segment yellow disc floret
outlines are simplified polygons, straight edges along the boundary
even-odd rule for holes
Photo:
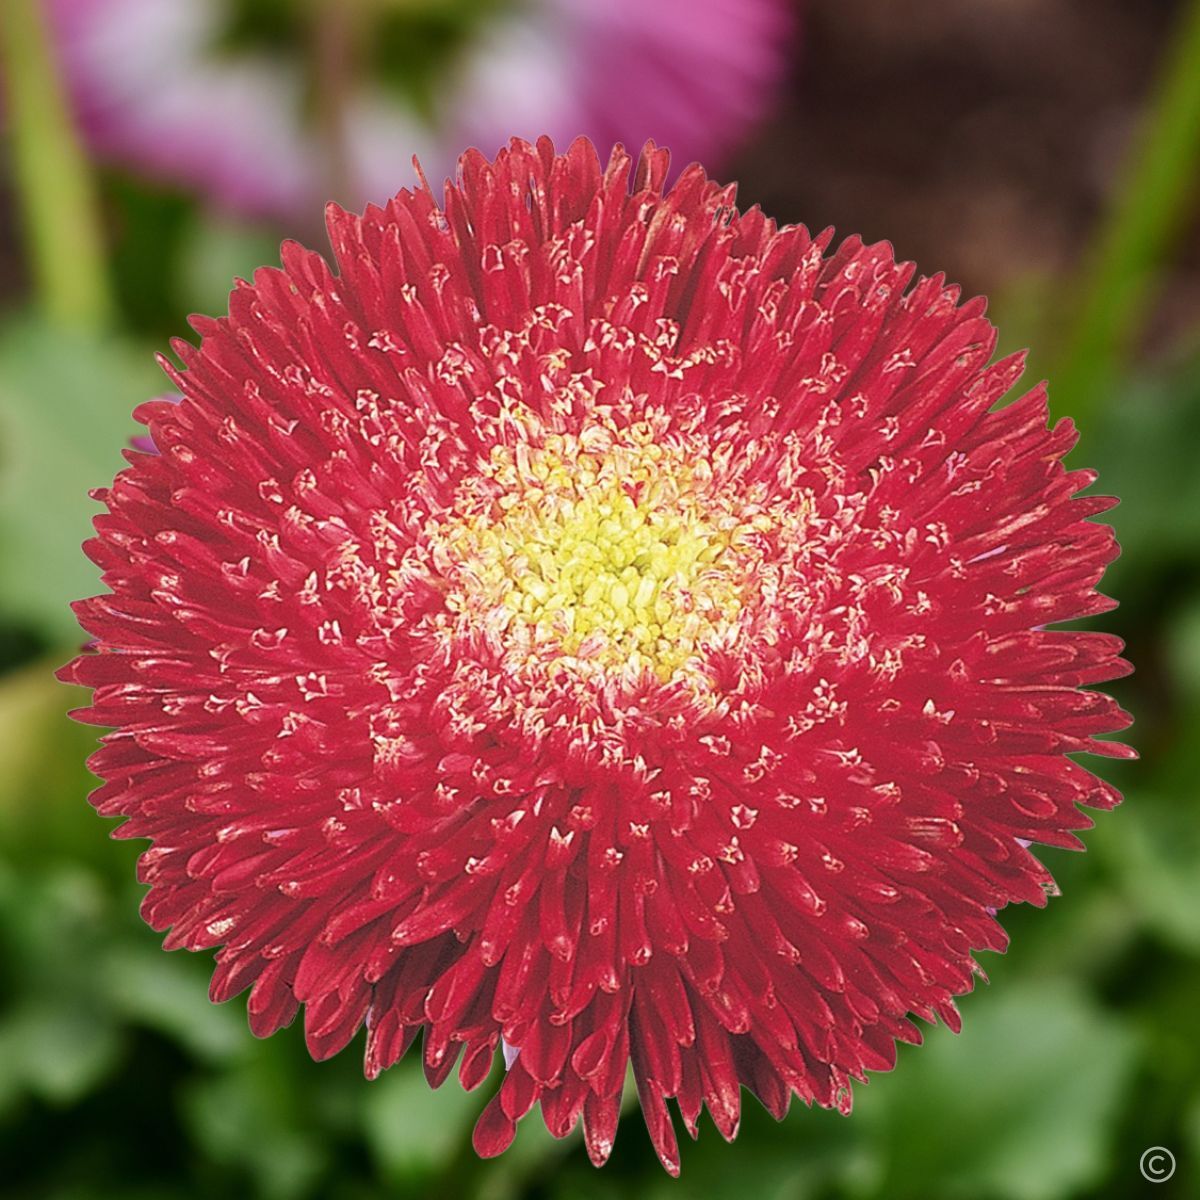
[[[510,659],[560,662],[586,673],[598,669],[635,676],[647,673],[663,682],[694,669],[705,648],[722,644],[736,632],[759,553],[756,537],[772,523],[763,513],[715,488],[710,464],[655,440],[645,424],[617,432],[598,426],[577,437],[549,434],[541,446],[495,447],[488,470],[441,533],[448,559],[456,564],[446,609],[458,615],[473,614],[501,637]]]

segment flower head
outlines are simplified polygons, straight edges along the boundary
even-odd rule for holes
[[[683,157],[708,162],[728,150],[762,113],[781,76],[794,19],[791,0],[494,0],[481,4],[379,5],[368,40],[382,48],[366,59],[337,103],[343,145],[331,163],[302,50],[315,36],[302,28],[305,6],[273,6],[279,27],[261,44],[242,27],[256,28],[255,5],[235,0],[50,0],[50,14],[78,116],[92,147],[100,154],[209,195],[232,210],[293,220],[318,211],[333,173],[356,204],[388,198],[415,148],[434,180],[454,169],[453,151],[471,143],[492,151],[511,133],[549,133],[563,142],[583,133],[606,149],[618,141],[637,146],[653,134]],[[322,0],[331,11],[345,0]]]
[[[954,998],[972,988],[975,950],[1005,947],[995,910],[1015,901],[1043,904],[1052,880],[1027,845],[1077,846],[1081,803],[1107,809],[1119,796],[1067,755],[1129,753],[1097,737],[1128,722],[1110,698],[1080,687],[1124,673],[1115,637],[1046,627],[1111,607],[1094,586],[1117,549],[1110,529],[1088,519],[1111,502],[1079,494],[1095,477],[1061,464],[1076,435],[1066,420],[1048,430],[1044,387],[998,408],[1022,371],[1020,355],[989,364],[996,340],[979,302],[894,260],[890,247],[781,228],[691,167],[665,192],[666,153],[614,154],[605,170],[584,140],[557,157],[548,141],[466,156],[441,208],[426,186],[358,216],[330,208],[337,271],[299,245],[232,293],[228,318],[194,320],[201,345],[177,342],[179,403],[154,401],[137,410],[160,454],[130,453],[87,547],[111,592],[76,606],[96,645],[63,671],[96,692],[80,719],[115,727],[93,760],[98,811],[127,818],[118,836],[152,839],[141,861],[145,916],[173,948],[217,949],[213,1000],[249,990],[251,1028],[267,1035],[301,1007],[313,1056],[333,1055],[365,1024],[368,1075],[394,1064],[422,1030],[426,1074],[478,1087],[502,1048],[509,1070],[476,1129],[480,1153],[499,1153],[535,1103],[556,1136],[582,1122],[593,1161],[609,1155],[630,1060],[655,1148],[670,1171],[679,1167],[667,1096],[693,1134],[703,1105],[731,1138],[744,1084],[778,1117],[793,1097],[848,1111],[851,1081],[894,1064],[894,1042],[918,1040],[911,1014],[958,1027]]]

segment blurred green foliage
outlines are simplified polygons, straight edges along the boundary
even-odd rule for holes
[[[164,386],[149,349],[190,310],[219,311],[229,279],[275,257],[275,235],[200,213],[191,201],[123,176],[103,179],[110,224],[107,266],[122,313],[119,332],[97,335],[89,321],[51,323],[23,305],[0,322],[0,1154],[3,1194],[13,1200],[129,1200],[238,1195],[273,1200],[425,1195],[616,1200],[624,1195],[812,1200],[1067,1200],[1071,1197],[1189,1196],[1200,1192],[1200,802],[1200,476],[1200,364],[1190,359],[1154,369],[1113,362],[1092,387],[1082,456],[1123,501],[1113,515],[1125,552],[1106,582],[1123,607],[1103,623],[1126,636],[1139,673],[1115,689],[1137,716],[1142,763],[1104,767],[1129,797],[1088,836],[1088,856],[1046,853],[1065,893],[1044,911],[1006,911],[1014,948],[983,963],[995,983],[964,999],[965,1032],[931,1031],[925,1047],[903,1049],[898,1070],[860,1089],[852,1118],[799,1108],[777,1125],[750,1098],[736,1147],[726,1147],[708,1120],[698,1146],[685,1148],[682,1181],[664,1177],[631,1110],[608,1168],[594,1172],[575,1137],[558,1144],[531,1118],[504,1159],[480,1164],[468,1144],[480,1097],[427,1089],[414,1054],[375,1083],[364,1081],[353,1048],[325,1065],[310,1062],[297,1028],[260,1044],[248,1034],[241,999],[219,1008],[207,1001],[207,961],[165,952],[137,916],[136,844],[110,843],[82,798],[93,783],[83,764],[96,736],[64,715],[77,700],[51,674],[80,642],[67,602],[95,590],[95,574],[78,550],[94,508],[85,493],[110,479],[133,427],[129,409]],[[1155,1191],[1138,1176],[1138,1156],[1150,1145],[1171,1147],[1180,1162],[1176,1179]],[[1171,176],[1170,187],[1189,188],[1195,162]],[[1191,138],[1194,127],[1175,113],[1164,118]],[[1158,207],[1175,221],[1170,196]]]

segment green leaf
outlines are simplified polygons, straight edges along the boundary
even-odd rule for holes
[[[98,572],[81,551],[81,542],[91,534],[91,519],[97,507],[87,496],[88,489],[108,484],[123,465],[120,452],[138,430],[130,415],[134,407],[165,389],[150,353],[113,340],[57,330],[29,320],[0,327],[0,607],[68,646],[84,640],[68,606],[70,601],[99,592]]]
[[[285,1200],[310,1194],[315,1181],[327,1164],[328,1150],[321,1138],[297,1119],[297,1108],[286,1072],[277,1071],[277,1056],[259,1046],[257,1055],[247,1059],[243,1066],[211,1078],[195,1081],[185,1089],[183,1100],[189,1126],[207,1155],[216,1163],[243,1168],[256,1180],[256,1194],[271,1200]]]
[[[262,226],[248,224],[207,211],[196,214],[183,247],[181,267],[181,286],[187,311],[196,311],[208,314],[221,314],[228,310],[229,296],[236,277],[250,279],[259,267],[278,265],[280,260],[280,235]]]
[[[0,954],[14,985],[0,1005],[0,1103],[26,1091],[63,1106],[82,1097],[111,1072],[118,1059],[125,1038],[95,982],[108,941],[106,896],[98,878],[75,864],[37,875],[22,873],[0,860]]]
[[[105,845],[104,828],[84,799],[96,782],[85,767],[86,758],[96,747],[97,731],[70,721],[67,710],[86,702],[87,691],[62,685],[52,675],[61,658],[54,660],[40,660],[0,678],[0,778],[0,844],[19,861],[64,855],[102,859],[107,870],[127,863],[128,856]]]
[[[1106,1150],[1134,1060],[1135,1040],[1130,1031],[1071,982],[1037,981],[967,1000],[964,1032],[956,1037],[941,1027],[929,1035],[926,1046],[903,1048],[896,1074],[876,1079],[859,1093],[853,1120],[885,1141],[887,1158],[883,1176],[870,1194],[897,1200],[910,1197],[974,1200],[1054,1200],[1077,1193],[1101,1177],[1106,1165]]]
[[[435,1172],[442,1168],[469,1135],[483,1102],[482,1092],[466,1093],[454,1078],[436,1092],[431,1090],[418,1066],[415,1049],[411,1060],[407,1059],[368,1085],[363,1106],[364,1132],[367,1143],[380,1167],[389,1177],[398,1178]]]
[[[163,952],[157,945],[142,944],[121,947],[104,959],[105,991],[121,1018],[163,1032],[201,1061],[222,1062],[246,1056],[256,1045],[245,1026],[244,1001],[232,1001],[226,1005],[216,1005],[209,1000],[205,977],[212,969],[205,959]]]
[[[103,1012],[98,1013],[86,1004],[86,998],[65,996],[30,1002],[4,1015],[0,1028],[0,1099],[25,1089],[52,1103],[65,1106],[79,1099],[93,1089],[115,1066],[124,1042],[118,1026]]]
[[[1165,597],[1153,591],[1161,577],[1154,568],[1194,559],[1200,536],[1200,474],[1195,469],[1195,448],[1200,442],[1200,373],[1194,360],[1163,376],[1133,379],[1122,387],[1122,403],[1105,406],[1086,427],[1077,457],[1080,464],[1096,468],[1100,474],[1096,492],[1120,497],[1121,505],[1101,518],[1115,527],[1124,552],[1106,574],[1104,590],[1135,606],[1139,600],[1159,606]]]
[[[1197,1092],[1194,1100],[1184,1118],[1184,1130],[1187,1141],[1187,1151],[1189,1162],[1188,1173],[1195,1177],[1200,1176],[1200,1128],[1200,1092]]]
[[[1167,644],[1164,663],[1178,687],[1185,692],[1192,706],[1200,704],[1200,595],[1191,594],[1168,624],[1165,630]],[[1192,761],[1188,765],[1189,770],[1194,770],[1196,753],[1192,749]]]
[[[1140,918],[1174,946],[1192,954],[1200,953],[1200,830],[1195,805],[1182,796],[1159,796],[1139,792],[1122,813],[1120,842],[1109,851],[1123,882],[1126,898]]]

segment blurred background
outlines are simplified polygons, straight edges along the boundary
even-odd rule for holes
[[[1200,444],[1200,4],[1195,0],[334,0],[3,0],[0,7],[0,1002],[0,1192],[16,1198],[333,1197],[757,1197],[796,1200],[1052,1200],[1200,1195]],[[1127,638],[1137,674],[1114,689],[1135,715],[1141,763],[1102,766],[1128,796],[1088,837],[1088,855],[1045,851],[1064,893],[1044,911],[1005,911],[1013,948],[983,963],[993,983],[964,998],[965,1030],[957,1039],[941,1028],[858,1094],[852,1118],[798,1108],[778,1126],[749,1099],[738,1143],[727,1148],[709,1122],[675,1183],[658,1169],[636,1111],[627,1114],[610,1166],[594,1172],[575,1137],[558,1144],[530,1117],[507,1156],[481,1165],[468,1144],[480,1097],[427,1090],[415,1059],[366,1084],[354,1048],[320,1066],[309,1062],[297,1027],[259,1044],[248,1033],[242,1000],[210,1005],[207,958],[165,953],[137,917],[136,844],[111,842],[84,798],[92,783],[82,764],[96,737],[64,716],[78,700],[50,674],[82,641],[66,603],[98,589],[79,548],[94,508],[85,491],[112,478],[138,402],[164,387],[152,357],[195,311],[221,313],[232,277],[274,261],[283,235],[323,245],[321,202],[381,200],[411,181],[414,150],[436,183],[468,143],[492,153],[511,133],[637,144],[652,135],[683,163],[697,157],[780,220],[892,240],[899,255],[990,295],[1004,350],[1032,345],[1032,380],[1048,376],[1056,415],[1074,417],[1084,430],[1074,463],[1098,466],[1125,552],[1105,582],[1122,607],[1102,622]],[[1142,1151],[1157,1144],[1177,1157],[1175,1178],[1152,1186],[1138,1172]]]

